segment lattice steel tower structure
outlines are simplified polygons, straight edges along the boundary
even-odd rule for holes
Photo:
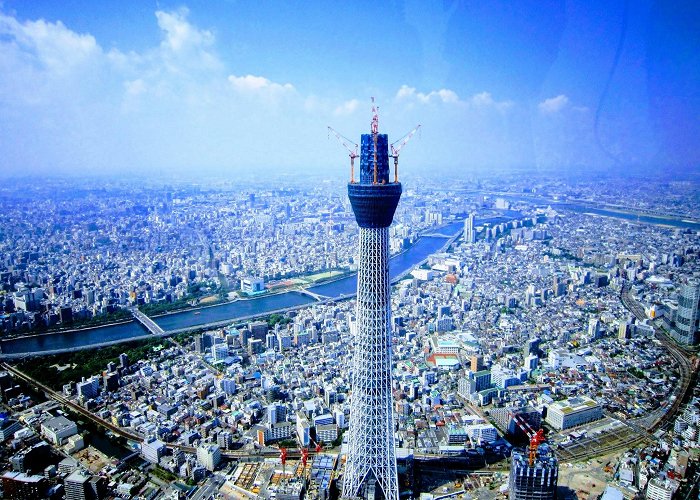
[[[393,402],[391,383],[392,354],[390,317],[389,229],[402,192],[397,173],[398,151],[392,148],[395,166],[393,183],[389,178],[389,166],[388,135],[378,133],[378,115],[373,106],[372,134],[361,135],[360,168],[360,182],[356,183],[352,177],[348,187],[348,194],[359,228],[359,255],[356,314],[356,326],[353,339],[354,353],[352,364],[352,390],[350,408],[349,444],[343,484],[343,498],[381,498],[396,500],[399,494],[394,437]]]

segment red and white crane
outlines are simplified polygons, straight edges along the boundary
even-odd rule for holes
[[[355,143],[349,139],[345,137],[334,129],[332,127],[328,126],[329,135],[331,133],[335,134],[334,135],[341,144],[348,151],[350,159],[351,167],[351,171],[350,182],[354,184],[354,161],[358,156],[358,150],[359,146]],[[350,145],[351,143],[354,147],[354,150]]]
[[[394,160],[395,173],[395,177],[394,182],[397,183],[398,181],[398,164],[399,154],[401,150],[419,129],[420,129],[421,125],[419,124],[413,129],[401,138],[390,145],[391,149],[391,156]]]
[[[287,448],[281,447],[280,450],[280,459],[282,464],[283,472],[282,477],[284,482],[285,481],[286,483],[286,463],[288,452]]]
[[[529,439],[529,466],[533,466],[536,458],[539,445],[546,442],[546,439],[544,435],[544,430],[540,428],[539,430],[535,431],[521,415],[513,413],[509,413],[518,427],[525,432]]]

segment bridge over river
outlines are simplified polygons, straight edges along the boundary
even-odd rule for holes
[[[152,334],[155,335],[164,335],[166,332],[156,323],[153,320],[143,313],[136,307],[133,307],[129,309],[135,320],[138,322]]]

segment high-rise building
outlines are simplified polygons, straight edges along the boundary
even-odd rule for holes
[[[692,279],[681,286],[678,301],[678,306],[675,323],[672,332],[673,337],[677,342],[689,345],[697,345],[700,341],[700,281]]]
[[[589,320],[588,331],[588,335],[590,340],[597,340],[600,336],[600,323],[599,319],[594,317]]]
[[[552,500],[557,498],[558,462],[549,448],[546,444],[541,444],[538,449],[537,455],[531,463],[528,453],[521,450],[514,450],[512,454],[511,468],[509,478],[509,500]]]
[[[10,499],[44,498],[49,486],[48,480],[44,477],[39,475],[27,475],[24,473],[12,471],[7,471],[0,478],[3,488],[3,498]]]
[[[203,354],[209,349],[210,349],[213,343],[211,334],[195,334],[195,351],[199,354]]]
[[[474,243],[476,240],[476,231],[474,226],[475,218],[472,212],[465,221],[464,226],[464,237],[466,242],[470,243]]]
[[[197,461],[209,471],[214,471],[221,459],[221,454],[219,446],[214,444],[201,444],[197,449]]]
[[[631,320],[625,320],[627,321],[620,320],[618,324],[618,340],[625,340],[631,338],[632,326]]]
[[[252,322],[247,325],[250,331],[250,336],[255,339],[261,340],[264,344],[267,333],[269,329],[267,321],[258,321],[256,322]]]
[[[66,500],[85,500],[95,498],[99,498],[94,495],[91,486],[90,481],[92,477],[88,472],[78,469],[68,476],[64,481],[65,497]]]
[[[348,186],[348,194],[359,229],[359,250],[356,319],[353,335],[354,353],[352,363],[350,422],[347,459],[343,483],[343,496],[351,497],[398,499],[399,494],[395,447],[391,379],[392,354],[391,347],[389,253],[389,231],[402,191],[395,171],[393,182],[389,176],[388,135],[378,133],[378,117],[375,112],[372,123],[372,133],[361,135],[360,174],[359,184],[352,179]]]
[[[268,405],[266,409],[268,424],[273,424],[285,421],[287,412],[285,406],[277,403],[273,403]]]

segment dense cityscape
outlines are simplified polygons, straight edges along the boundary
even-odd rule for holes
[[[558,0],[335,2],[124,0],[117,2],[0,0],[0,498],[11,500],[700,500],[700,2]]]
[[[21,189],[8,183],[0,191],[6,219],[0,235],[3,352],[2,483],[6,497],[89,498],[336,498],[342,489],[352,395],[349,369],[354,350],[357,229],[342,183],[319,178],[311,190],[292,180],[271,190],[252,183],[167,184],[109,181],[75,187],[57,180]],[[642,188],[646,181],[620,180],[593,181],[508,178],[457,182],[448,187],[409,177],[388,237],[392,258],[391,325],[394,434],[401,494],[423,498],[505,498],[520,467],[527,469],[527,444],[532,429],[545,428],[546,442],[538,447],[538,465],[555,471],[553,486],[561,498],[683,498],[697,491],[700,394],[697,390],[698,306],[700,266],[698,186],[690,181],[661,182],[664,198]],[[108,332],[126,326],[129,330],[116,340]],[[224,321],[213,312],[230,311]]]

